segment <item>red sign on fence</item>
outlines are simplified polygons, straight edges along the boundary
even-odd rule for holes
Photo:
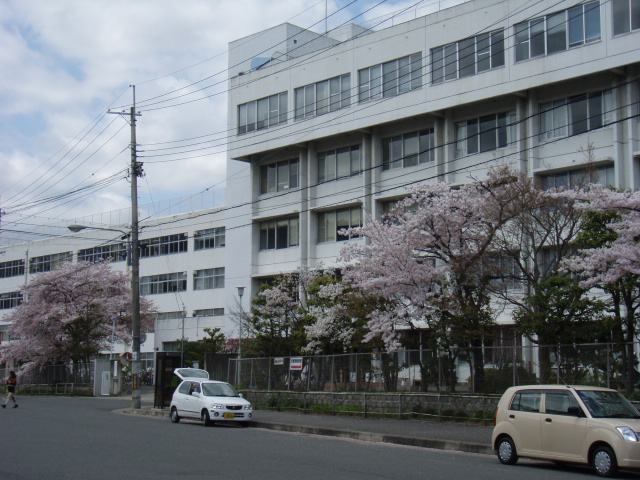
[[[290,360],[290,370],[294,371],[302,370],[303,366],[303,358],[301,357],[291,357]]]

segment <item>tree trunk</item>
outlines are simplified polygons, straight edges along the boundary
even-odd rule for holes
[[[550,349],[546,341],[541,337],[538,346],[539,377],[539,383],[544,384],[550,383],[552,373],[551,368]]]
[[[484,358],[481,340],[474,340],[472,343],[472,353],[471,357],[473,360],[473,391],[474,393],[482,391],[484,387],[485,381]]]

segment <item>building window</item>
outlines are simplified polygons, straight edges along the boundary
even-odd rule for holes
[[[520,23],[515,25],[516,61],[520,61],[539,56],[567,50],[566,49],[601,39],[600,16],[600,5],[597,1],[578,5],[566,10]]]
[[[11,277],[24,275],[25,271],[25,264],[24,260],[17,260],[13,261],[4,262],[0,263],[0,278],[7,278]]]
[[[180,272],[178,273],[174,273],[148,276],[140,278],[140,291],[141,295],[149,295],[187,291],[187,277],[186,272]]]
[[[381,202],[381,214],[383,218],[394,212],[398,206],[399,202],[404,199],[396,199],[394,200],[389,200]],[[419,203],[413,203],[407,207],[403,207],[402,212],[417,212],[419,209]]]
[[[540,104],[540,139],[544,141],[562,137],[576,135],[605,126],[613,121],[612,102],[611,90],[580,95]]]
[[[104,245],[87,249],[82,249],[78,251],[78,262],[96,262],[100,260],[109,260],[114,262],[125,261],[127,257],[127,245],[124,243],[118,243],[116,244],[112,244]]]
[[[187,252],[188,248],[187,233],[182,233],[180,234],[171,235],[143,240],[139,242],[140,246],[140,257],[142,258],[173,254],[178,253]]]
[[[169,342],[162,342],[162,351],[167,352],[177,352],[181,350],[181,342],[179,341],[173,341]]]
[[[516,139],[516,116],[515,111],[511,111],[482,117],[461,122],[456,124],[456,157],[460,157],[477,153],[489,151],[508,146],[514,143]]]
[[[0,325],[0,343],[7,341],[10,342],[15,340],[19,340],[19,338],[11,335],[10,336],[9,332],[11,328],[11,325],[7,324],[3,325]]]
[[[435,161],[434,138],[434,128],[382,139],[383,157],[383,170],[385,170],[408,167]]]
[[[614,35],[625,33],[634,30],[640,29],[640,1],[636,0],[612,0],[613,14],[613,27]]]
[[[238,106],[238,134],[244,133],[267,128],[287,122],[288,99],[286,91],[281,93],[243,104]]]
[[[199,250],[225,247],[225,227],[217,227],[214,228],[196,231],[194,234],[194,250]]]
[[[213,268],[194,271],[194,290],[200,290],[220,288],[224,288],[225,280],[225,270],[224,266],[219,268]]]
[[[22,293],[18,291],[19,292],[0,293],[0,309],[9,309],[14,308],[21,304],[23,299]]]
[[[497,67],[504,66],[505,61],[504,50],[504,30],[497,30],[431,49],[431,72],[433,84],[477,74]]]
[[[72,252],[66,252],[55,254],[29,258],[29,273],[33,274],[35,273],[51,271],[55,270],[61,267],[63,263],[72,261]]]
[[[193,312],[193,316],[196,317],[203,317],[220,316],[224,316],[224,308],[213,308],[209,309],[205,309],[195,310]]]
[[[295,120],[324,114],[350,106],[351,89],[350,74],[343,75],[295,89]]]
[[[362,102],[395,96],[399,94],[420,88],[422,85],[422,52],[363,69],[358,71],[359,97],[359,102]]]
[[[155,314],[155,319],[158,320],[182,319],[184,315],[184,311],[174,311],[170,312],[160,312]]]
[[[361,207],[350,207],[327,212],[322,212],[318,213],[318,243],[325,242],[344,241],[352,237],[338,233],[343,229],[362,226],[362,214]]]
[[[264,221],[260,223],[260,250],[282,249],[299,245],[299,218],[297,217],[290,217],[274,220]]]
[[[591,184],[600,184],[606,186],[615,186],[615,172],[613,165],[576,169],[568,171],[554,173],[539,176],[542,189],[546,190],[556,188],[574,188]]]
[[[317,159],[318,167],[318,183],[343,178],[347,178],[354,175],[358,175],[362,171],[361,164],[360,148],[357,144],[356,146],[346,147],[334,150],[318,153]]]
[[[270,193],[293,189],[298,187],[298,160],[296,159],[260,166],[260,184],[261,188],[260,193]]]

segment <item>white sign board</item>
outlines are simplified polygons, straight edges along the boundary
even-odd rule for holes
[[[274,360],[274,365],[284,365],[284,358],[282,357],[275,357]]]
[[[291,357],[290,360],[290,370],[294,371],[301,371],[303,367],[303,358],[301,357]]]

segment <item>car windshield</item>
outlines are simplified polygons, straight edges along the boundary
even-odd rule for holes
[[[633,405],[617,392],[590,390],[578,390],[578,394],[587,407],[592,416],[596,418],[630,418],[639,419],[640,415]]]
[[[219,396],[234,397],[238,397],[239,395],[235,388],[229,384],[223,383],[202,383],[202,389],[205,396]]]

